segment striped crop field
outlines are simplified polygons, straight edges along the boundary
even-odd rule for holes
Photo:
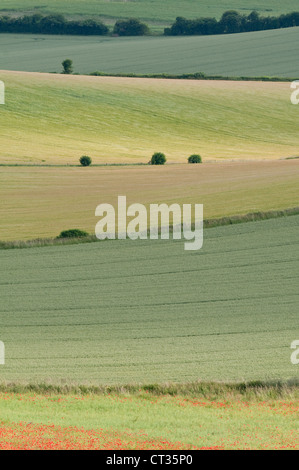
[[[240,162],[206,163],[199,165],[180,164],[161,166],[116,166],[81,168],[65,167],[0,167],[0,241],[29,240],[39,238],[56,237],[61,231],[77,227],[93,235],[96,222],[95,209],[101,203],[117,204],[117,195],[127,195],[128,205],[139,201],[148,208],[150,203],[192,203],[204,203],[204,219],[247,214],[260,211],[282,210],[298,206],[299,164],[298,159],[288,160]]]
[[[219,19],[225,10],[274,16],[297,10],[298,0],[165,0],[1,0],[0,16],[64,14],[68,20],[99,18],[111,29],[107,36],[68,36],[0,33],[0,450],[130,450],[175,451],[181,456],[192,450],[298,450],[299,368],[298,276],[299,272],[299,132],[299,109],[291,99],[292,81],[299,77],[296,49],[299,39],[299,27],[238,34],[169,37],[162,31],[178,18],[214,17]],[[202,204],[204,220],[203,246],[198,251],[185,250],[185,240],[140,238],[97,241],[94,230],[101,217],[96,209],[100,204],[112,204],[116,214],[116,227],[106,230],[124,232],[124,213],[118,206],[119,196],[126,196],[126,206],[137,203],[146,208],[149,223],[151,205]],[[151,32],[145,37],[116,37],[111,31],[116,19],[137,17],[148,24]],[[163,151],[167,160],[165,165],[150,164],[153,153]],[[64,59],[73,61],[74,73],[61,73]],[[92,158],[91,166],[79,165],[82,155]],[[190,155],[201,155],[197,165],[187,164]]]
[[[291,344],[298,334],[298,275],[299,263],[298,234],[299,216],[295,215],[283,218],[207,229],[204,236],[204,247],[198,252],[185,252],[182,241],[141,240],[137,241],[123,240],[60,247],[56,246],[21,250],[0,250],[1,339],[6,345],[6,363],[1,368],[1,382],[111,385],[112,384],[211,381],[285,380],[298,376],[297,367],[291,363]]]
[[[148,162],[154,152],[159,151],[165,153],[169,162],[186,162],[189,155],[199,152],[204,161],[216,159],[274,159],[298,156],[299,137],[296,131],[299,121],[298,107],[290,103],[290,83],[170,80],[75,76],[0,71],[0,78],[6,85],[5,105],[0,106],[1,148],[0,163],[43,163],[76,164],[82,155],[90,155],[95,163]]]
[[[88,74],[98,71],[106,73],[126,73],[145,74],[162,73],[179,74],[201,72],[210,75],[218,75],[232,77],[258,77],[262,76],[294,78],[299,77],[299,66],[294,56],[299,38],[299,27],[237,34],[207,36],[171,37],[133,37],[125,38],[109,37],[55,36],[23,34],[0,34],[0,69],[14,70],[34,72],[53,72],[60,73],[62,69],[61,62],[68,57],[73,60],[75,73]]]

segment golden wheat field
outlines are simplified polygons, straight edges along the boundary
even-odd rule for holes
[[[117,195],[126,195],[128,203],[139,202],[147,206],[151,203],[204,203],[204,217],[208,218],[247,213],[257,211],[282,209],[298,206],[299,160],[294,160],[280,161],[205,163],[198,165],[178,164],[161,167],[148,166],[102,167],[81,168],[77,167],[42,168],[38,167],[0,167],[0,240],[32,239],[38,237],[57,236],[62,230],[77,227],[93,233],[96,221],[95,210],[98,204],[109,203],[117,205]]]

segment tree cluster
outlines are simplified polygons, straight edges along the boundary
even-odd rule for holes
[[[229,10],[224,13],[219,21],[214,18],[200,18],[191,20],[181,17],[177,17],[176,20],[171,27],[164,30],[164,35],[208,35],[237,33],[255,31],[292,27],[299,26],[299,12],[295,12],[281,15],[278,17],[264,16],[260,16],[258,12],[254,11],[247,15],[241,14],[233,10]]]
[[[113,31],[113,33],[118,35],[121,36],[142,36],[148,34],[149,34],[149,29],[147,25],[141,22],[137,19],[133,19],[125,20],[120,20],[116,22]]]
[[[55,14],[44,16],[40,14],[35,14],[30,16],[23,16],[18,18],[14,18],[7,16],[0,17],[0,33],[22,33],[45,34],[85,35],[107,35],[110,29],[103,23],[96,19],[72,20],[67,20],[63,15]],[[113,33],[122,36],[138,36],[146,34],[149,32],[148,26],[136,19],[128,19],[130,20],[117,21],[114,27]]]

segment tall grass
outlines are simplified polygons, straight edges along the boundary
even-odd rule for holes
[[[142,396],[145,394],[152,396],[180,396],[192,398],[201,398],[209,400],[217,400],[221,399],[232,400],[243,400],[254,401],[256,400],[299,399],[299,378],[286,381],[259,381],[227,383],[223,382],[207,382],[167,383],[112,385],[95,386],[89,385],[75,385],[71,383],[61,385],[57,384],[43,383],[33,383],[24,384],[15,382],[0,382],[0,393],[14,393],[18,394],[31,393],[43,395],[75,395],[79,396],[102,395],[125,395]]]

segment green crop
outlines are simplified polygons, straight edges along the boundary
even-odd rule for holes
[[[299,216],[208,229],[205,233],[204,246],[199,252],[186,252],[182,241],[110,241],[80,245],[0,251],[1,340],[6,344],[6,363],[0,371],[2,381],[28,382],[112,384],[205,381],[225,381],[287,379],[297,376],[297,369],[291,362],[291,343],[298,337],[298,231]]]

